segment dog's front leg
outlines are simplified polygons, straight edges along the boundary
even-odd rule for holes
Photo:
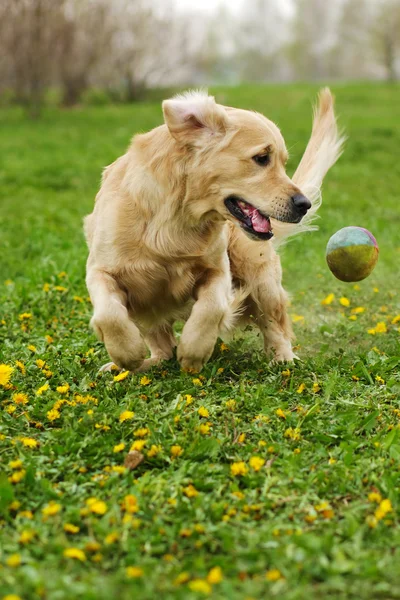
[[[196,290],[196,300],[190,316],[183,329],[178,348],[177,355],[182,368],[187,371],[199,371],[211,356],[219,334],[224,325],[230,318],[232,310],[232,303],[231,280],[228,257],[226,257],[221,269],[208,270]]]
[[[293,331],[290,319],[287,313],[287,295],[280,282],[271,277],[255,283],[250,296],[253,308],[253,317],[259,327],[264,339],[264,348],[267,355],[273,352],[275,361],[291,361],[296,357],[292,350]]]
[[[104,343],[112,361],[119,367],[129,370],[135,370],[143,363],[147,350],[146,346],[138,329],[129,316],[126,304],[126,296],[119,286],[116,280],[109,274],[97,269],[89,269],[87,275],[86,282],[94,308],[94,314],[90,323],[98,338]]]

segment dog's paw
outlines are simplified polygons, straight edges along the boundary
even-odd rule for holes
[[[104,364],[99,370],[99,372],[109,372],[114,370],[119,371],[120,369],[112,362],[111,362]]]
[[[298,359],[298,356],[291,351],[287,350],[283,350],[285,351],[276,352],[274,357],[271,362],[273,363],[292,362],[296,359]]]

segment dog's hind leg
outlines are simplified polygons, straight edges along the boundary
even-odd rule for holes
[[[130,318],[128,312],[126,295],[112,276],[97,269],[89,269],[87,275],[86,282],[94,308],[94,314],[91,320],[91,324],[97,336],[105,345],[111,359],[118,367],[129,370],[135,370],[143,363],[147,350],[138,328]],[[104,371],[110,366],[105,365]]]
[[[146,359],[136,371],[145,371],[165,360],[171,359],[173,355],[173,349],[176,345],[176,341],[174,335],[173,330],[171,325],[167,324],[167,325],[151,331],[147,333],[144,337],[146,343],[151,352],[150,358]]]

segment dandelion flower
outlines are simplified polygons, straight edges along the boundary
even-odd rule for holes
[[[117,382],[123,381],[129,375],[129,371],[124,371],[118,374],[119,375],[114,376],[114,381]]]
[[[86,556],[84,552],[80,549],[71,547],[64,550],[63,555],[64,557],[78,560],[82,562],[86,561]]]
[[[129,578],[139,578],[143,576],[144,572],[142,568],[135,566],[129,566],[127,567],[126,568],[126,577]]]
[[[81,529],[77,526],[73,524],[69,523],[65,523],[63,527],[64,531],[67,533],[75,534],[79,532],[80,530]]]
[[[0,364],[0,385],[4,387],[8,385],[12,374],[14,370],[14,368],[8,365],[4,364]]]
[[[252,469],[257,472],[262,468],[265,463],[265,461],[263,458],[256,456],[252,456],[249,461],[249,464]]]
[[[123,443],[118,444],[114,446],[113,451],[114,453],[118,453],[124,450],[125,446],[125,443],[121,442]]]
[[[335,298],[335,296],[332,292],[321,301],[321,305],[326,306],[331,304]]]
[[[6,560],[7,567],[8,566],[14,568],[15,568],[21,565],[21,556],[18,554],[11,554]]]
[[[134,417],[134,412],[127,410],[121,413],[119,417],[119,420],[121,423],[128,420],[132,420]]]
[[[213,567],[209,572],[207,576],[207,579],[208,583],[212,585],[220,583],[223,579],[222,569],[218,566],[217,567]]]
[[[174,457],[178,457],[182,455],[184,451],[184,449],[179,445],[173,445],[171,448],[171,455]]]
[[[42,513],[44,518],[46,519],[49,517],[54,516],[59,513],[62,509],[62,506],[54,501],[50,501],[47,505],[42,508]]]
[[[61,394],[67,394],[70,388],[69,384],[67,383],[62,385],[61,385],[56,388],[57,392]]]
[[[143,386],[146,386],[150,384],[151,382],[151,378],[150,380],[147,376],[143,376],[140,380],[140,384]]]
[[[33,449],[37,447],[39,444],[39,442],[33,438],[27,437],[22,437],[18,439],[22,442],[23,446]]]
[[[28,396],[26,393],[16,392],[12,397],[12,401],[16,404],[20,404],[24,405],[28,403]]]
[[[208,418],[209,417],[209,413],[208,409],[203,406],[201,406],[198,410],[198,414],[202,417]]]
[[[349,307],[350,305],[350,301],[349,299],[345,297],[341,297],[339,301],[341,305],[345,307]]]
[[[266,576],[267,581],[273,582],[278,580],[283,578],[281,577],[283,577],[281,573],[278,569],[272,569],[267,571]]]
[[[188,583],[188,585],[190,590],[194,592],[198,592],[203,594],[205,595],[209,595],[212,591],[211,585],[205,580],[201,579],[195,579]]]
[[[231,464],[230,469],[232,475],[235,476],[242,476],[247,474],[248,473],[248,469],[244,461],[238,461],[240,462],[235,462]]]

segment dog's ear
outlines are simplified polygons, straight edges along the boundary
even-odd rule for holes
[[[203,138],[203,133],[214,134],[223,134],[228,126],[228,117],[226,112],[222,106],[216,104],[215,99],[203,92],[188,92],[186,93],[164,101],[162,105],[165,122],[172,136],[178,141],[184,143],[195,143]]]

